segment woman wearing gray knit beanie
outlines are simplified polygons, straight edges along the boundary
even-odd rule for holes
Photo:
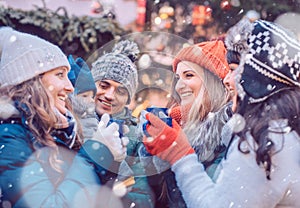
[[[112,207],[122,207],[119,199],[105,188],[101,183],[98,174],[104,171],[110,165],[113,160],[112,154],[102,142],[104,140],[110,140],[115,142],[120,156],[126,156],[126,147],[122,146],[120,139],[117,132],[118,126],[114,123],[106,127],[109,120],[109,115],[103,115],[102,124],[98,126],[98,130],[93,138],[84,143],[77,133],[77,123],[69,109],[68,96],[74,89],[68,77],[70,66],[66,57],[58,47],[36,36],[16,31],[8,27],[1,27],[0,32],[0,149],[0,179],[1,194],[0,207],[102,207],[108,203],[107,199],[114,203]]]

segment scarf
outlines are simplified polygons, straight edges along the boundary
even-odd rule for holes
[[[67,111],[64,115],[62,114],[55,108],[55,113],[57,116],[58,121],[55,125],[55,129],[53,130],[52,135],[55,139],[56,142],[61,143],[66,145],[71,149],[73,146],[74,145],[77,133],[77,123],[74,117],[70,111]]]

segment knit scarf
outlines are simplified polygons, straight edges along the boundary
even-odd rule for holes
[[[55,123],[55,128],[52,133],[52,136],[55,138],[56,142],[61,143],[66,145],[71,149],[73,146],[74,145],[77,133],[77,123],[74,117],[71,112],[68,111],[64,114],[60,113],[55,107],[54,113],[55,112],[56,115],[58,120],[56,124]]]

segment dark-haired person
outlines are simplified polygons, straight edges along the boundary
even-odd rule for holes
[[[169,161],[176,176],[176,180],[188,207],[260,207],[264,208],[277,207],[300,207],[300,194],[300,167],[299,163],[300,145],[300,84],[299,80],[300,70],[300,43],[290,33],[280,26],[267,21],[259,20],[252,23],[244,19],[235,26],[237,30],[232,30],[228,32],[233,38],[231,44],[236,44],[241,57],[240,63],[236,73],[238,96],[237,110],[231,121],[235,136],[231,141],[226,157],[220,164],[222,169],[215,183],[207,175],[188,141],[186,136],[174,120],[172,128],[167,126],[157,117],[150,113],[145,114],[150,123],[147,128],[148,133],[155,139],[144,142],[149,152],[165,160]],[[160,136],[164,134],[164,139]]]

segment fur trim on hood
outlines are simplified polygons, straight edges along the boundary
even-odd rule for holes
[[[231,105],[227,104],[218,111],[214,113],[210,113],[204,121],[198,124],[196,124],[194,128],[186,133],[189,139],[189,141],[198,156],[199,161],[204,162],[213,160],[215,156],[214,152],[219,146],[223,145],[222,138],[222,131],[223,127],[232,115],[231,110]]]
[[[11,100],[6,96],[2,96],[1,98],[0,96],[0,118],[1,120],[5,120],[9,118],[19,116],[20,114],[19,112],[14,105],[13,101]]]

